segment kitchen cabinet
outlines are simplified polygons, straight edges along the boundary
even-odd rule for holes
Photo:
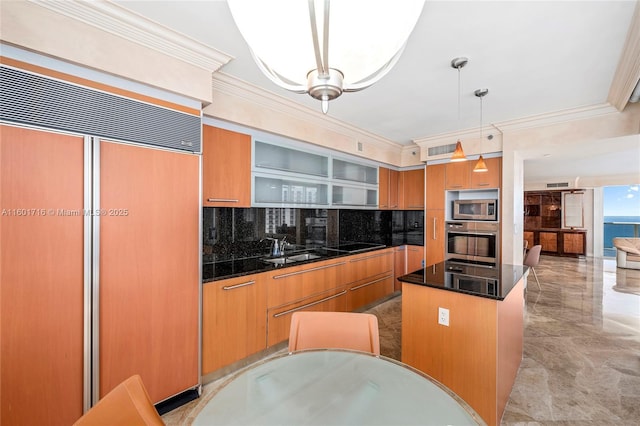
[[[555,232],[539,232],[539,242],[542,247],[542,251],[550,252],[554,252],[554,253],[558,251],[558,234]]]
[[[203,206],[216,207],[251,207],[251,136],[211,126],[203,125],[202,156],[203,168],[202,172],[203,186]]]
[[[445,207],[445,188],[446,164],[438,164],[436,165],[429,165],[426,169],[426,209],[436,209],[443,210]]]
[[[386,249],[373,252],[350,256],[348,265],[351,283],[348,287],[347,298],[347,311],[353,311],[367,305],[388,295],[394,291],[394,256],[393,249]]]
[[[427,203],[425,227],[426,228],[425,243],[426,253],[424,258],[426,266],[441,262],[445,256],[445,192],[447,169],[450,164],[460,164],[458,163],[447,163],[427,166],[426,171],[426,195]]]
[[[154,404],[199,384],[199,317],[200,297],[198,240],[202,237],[199,233],[199,156],[192,154],[100,141],[100,206],[108,214],[100,217],[99,260],[99,358],[100,396],[104,396],[119,383],[134,374],[140,375]]]
[[[267,312],[267,345],[272,346],[282,342],[289,338],[291,319],[293,312],[306,310],[317,311],[331,311],[346,312],[347,290],[343,288],[328,290],[314,295],[301,300],[277,307],[269,308]]]
[[[83,306],[85,296],[83,262],[83,215],[74,213],[83,210],[83,137],[2,125],[0,129],[0,192],[2,196],[2,218],[0,222],[0,245],[2,249],[0,260],[0,332],[2,337],[0,370],[1,382],[0,423],[6,425],[72,425],[83,413]]]
[[[267,291],[267,346],[272,346],[288,338],[289,328],[292,313],[297,310],[330,310],[329,307],[346,309],[346,296],[346,290],[337,288],[344,286],[348,281],[348,271],[346,258],[339,258],[277,270],[266,273]]]
[[[446,173],[446,179],[445,186],[447,190],[454,190],[469,189],[469,178],[468,161],[464,161],[462,162],[452,162],[446,163],[445,167]]]
[[[484,159],[488,169],[488,172],[474,172],[473,170],[476,164],[477,160],[470,160],[462,162],[454,162],[446,163],[446,190],[480,189],[501,188],[501,157],[492,157]]]
[[[425,257],[424,255],[425,251],[423,246],[407,245],[407,273],[409,273],[425,267]]]
[[[398,193],[399,177],[400,173],[399,171],[383,167],[379,167],[379,208],[385,210],[394,209],[398,209],[399,205],[398,201],[399,197]]]
[[[454,392],[474,409],[488,425],[499,425],[522,359],[524,317],[523,313],[524,281],[520,277],[517,282],[503,300],[497,300],[444,290],[440,288],[404,283],[402,302],[402,361],[432,377]],[[450,326],[438,325],[438,311],[444,306],[449,310]],[[429,267],[425,271],[436,283],[444,277],[444,271]]]
[[[430,265],[441,262],[445,259],[445,246],[446,242],[445,225],[445,210],[441,209],[430,209],[426,211],[425,236],[426,260],[425,264]]]
[[[474,172],[473,169],[476,164],[476,160],[467,161],[469,167],[470,179],[470,188],[474,189],[497,188],[501,188],[501,163],[502,165],[501,157],[492,157],[484,159],[488,169],[486,172]]]
[[[406,245],[394,247],[394,291],[401,291],[402,284],[397,278],[407,273],[407,262]]]
[[[328,170],[329,162],[328,156],[259,141],[255,141],[254,171],[261,173],[276,173],[283,172],[301,176],[313,176],[321,178],[328,178],[329,174]]]
[[[207,283],[203,287],[202,320],[202,374],[205,375],[249,356],[266,348],[266,317],[267,305],[266,301],[267,277],[265,273],[261,273]]]
[[[400,171],[400,178],[402,191],[400,198],[400,203],[401,209],[408,210],[420,210],[425,208],[425,172],[424,167],[420,169]]]

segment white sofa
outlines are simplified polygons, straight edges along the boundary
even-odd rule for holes
[[[636,269],[640,269],[640,238],[628,238],[618,237],[613,239],[613,244],[616,249],[616,263],[618,268]]]

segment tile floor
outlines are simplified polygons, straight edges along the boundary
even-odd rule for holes
[[[529,280],[525,319],[523,360],[502,420],[502,425],[638,425],[640,421],[640,271],[617,269],[614,259],[578,259],[543,256],[536,270],[542,288],[539,292],[532,274]],[[381,355],[401,360],[401,297],[396,297],[368,310],[379,317]],[[164,415],[163,419],[167,425],[190,425],[201,409],[225,380],[224,378],[204,386],[201,398]]]

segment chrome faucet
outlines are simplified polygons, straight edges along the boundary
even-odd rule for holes
[[[286,245],[288,245],[285,240],[286,240],[287,236],[284,236],[281,241],[276,238],[266,237],[260,240],[261,241],[268,240],[272,241],[270,251],[270,256],[275,257],[283,256]]]

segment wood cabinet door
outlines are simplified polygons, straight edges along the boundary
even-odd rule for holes
[[[202,374],[205,375],[244,358],[266,348],[266,274],[256,274],[208,283],[203,286],[202,331]]]
[[[585,254],[585,233],[571,233],[563,232],[563,253],[581,255]]]
[[[154,404],[199,384],[199,238],[199,159],[196,155],[102,141],[100,157],[100,204],[106,214],[100,217],[100,261],[99,266],[100,320],[100,396],[104,395],[132,374],[140,374]]]
[[[347,302],[346,311],[353,311],[372,303],[394,292],[394,276],[392,270],[388,272],[362,280],[351,285],[347,293]]]
[[[287,305],[269,309],[267,315],[267,345],[270,347],[286,340],[289,338],[291,319],[293,312],[300,311],[329,311],[346,312],[347,289],[343,288],[330,290]]]
[[[473,172],[473,167],[475,167],[476,161],[467,162],[470,166],[470,187],[474,189],[497,188],[501,188],[501,164],[502,162],[500,157],[493,157],[484,159],[488,169],[486,172]]]
[[[547,252],[558,253],[558,232],[539,232],[539,240],[542,247],[542,252]]]
[[[84,295],[83,262],[84,245],[83,240],[84,203],[83,186],[83,137],[0,125],[0,192],[1,196],[0,245],[2,252],[0,259],[0,318],[1,350],[0,425],[72,425],[83,413],[83,299]]]
[[[388,204],[390,209],[399,209],[399,177],[400,171],[389,169],[388,188]]]
[[[465,189],[469,188],[469,176],[468,161],[461,162],[450,162],[445,164],[446,175],[445,180],[445,188],[448,190],[456,190]]]
[[[446,164],[438,164],[436,165],[431,165],[426,167],[426,209],[445,209],[445,186]]]
[[[389,203],[390,191],[390,169],[383,167],[379,167],[379,186],[378,190],[379,202],[379,209],[389,209],[390,207]]]
[[[425,173],[424,169],[412,170],[402,171],[403,195],[403,208],[409,210],[424,209],[425,201]]]
[[[251,207],[251,136],[211,126],[204,125],[202,146],[203,156],[203,205],[216,207]]]
[[[407,273],[407,253],[406,246],[394,247],[394,291],[400,291],[402,288],[402,284],[397,278]]]
[[[407,273],[409,273],[421,269],[425,266],[425,249],[423,246],[409,245],[407,247]]]
[[[441,262],[445,259],[445,212],[441,209],[431,209],[426,211],[426,219],[425,223],[426,233],[426,266]]]
[[[267,273],[267,308],[277,307],[307,298],[312,295],[342,286],[349,282],[350,273],[346,259],[336,259],[291,267]]]

